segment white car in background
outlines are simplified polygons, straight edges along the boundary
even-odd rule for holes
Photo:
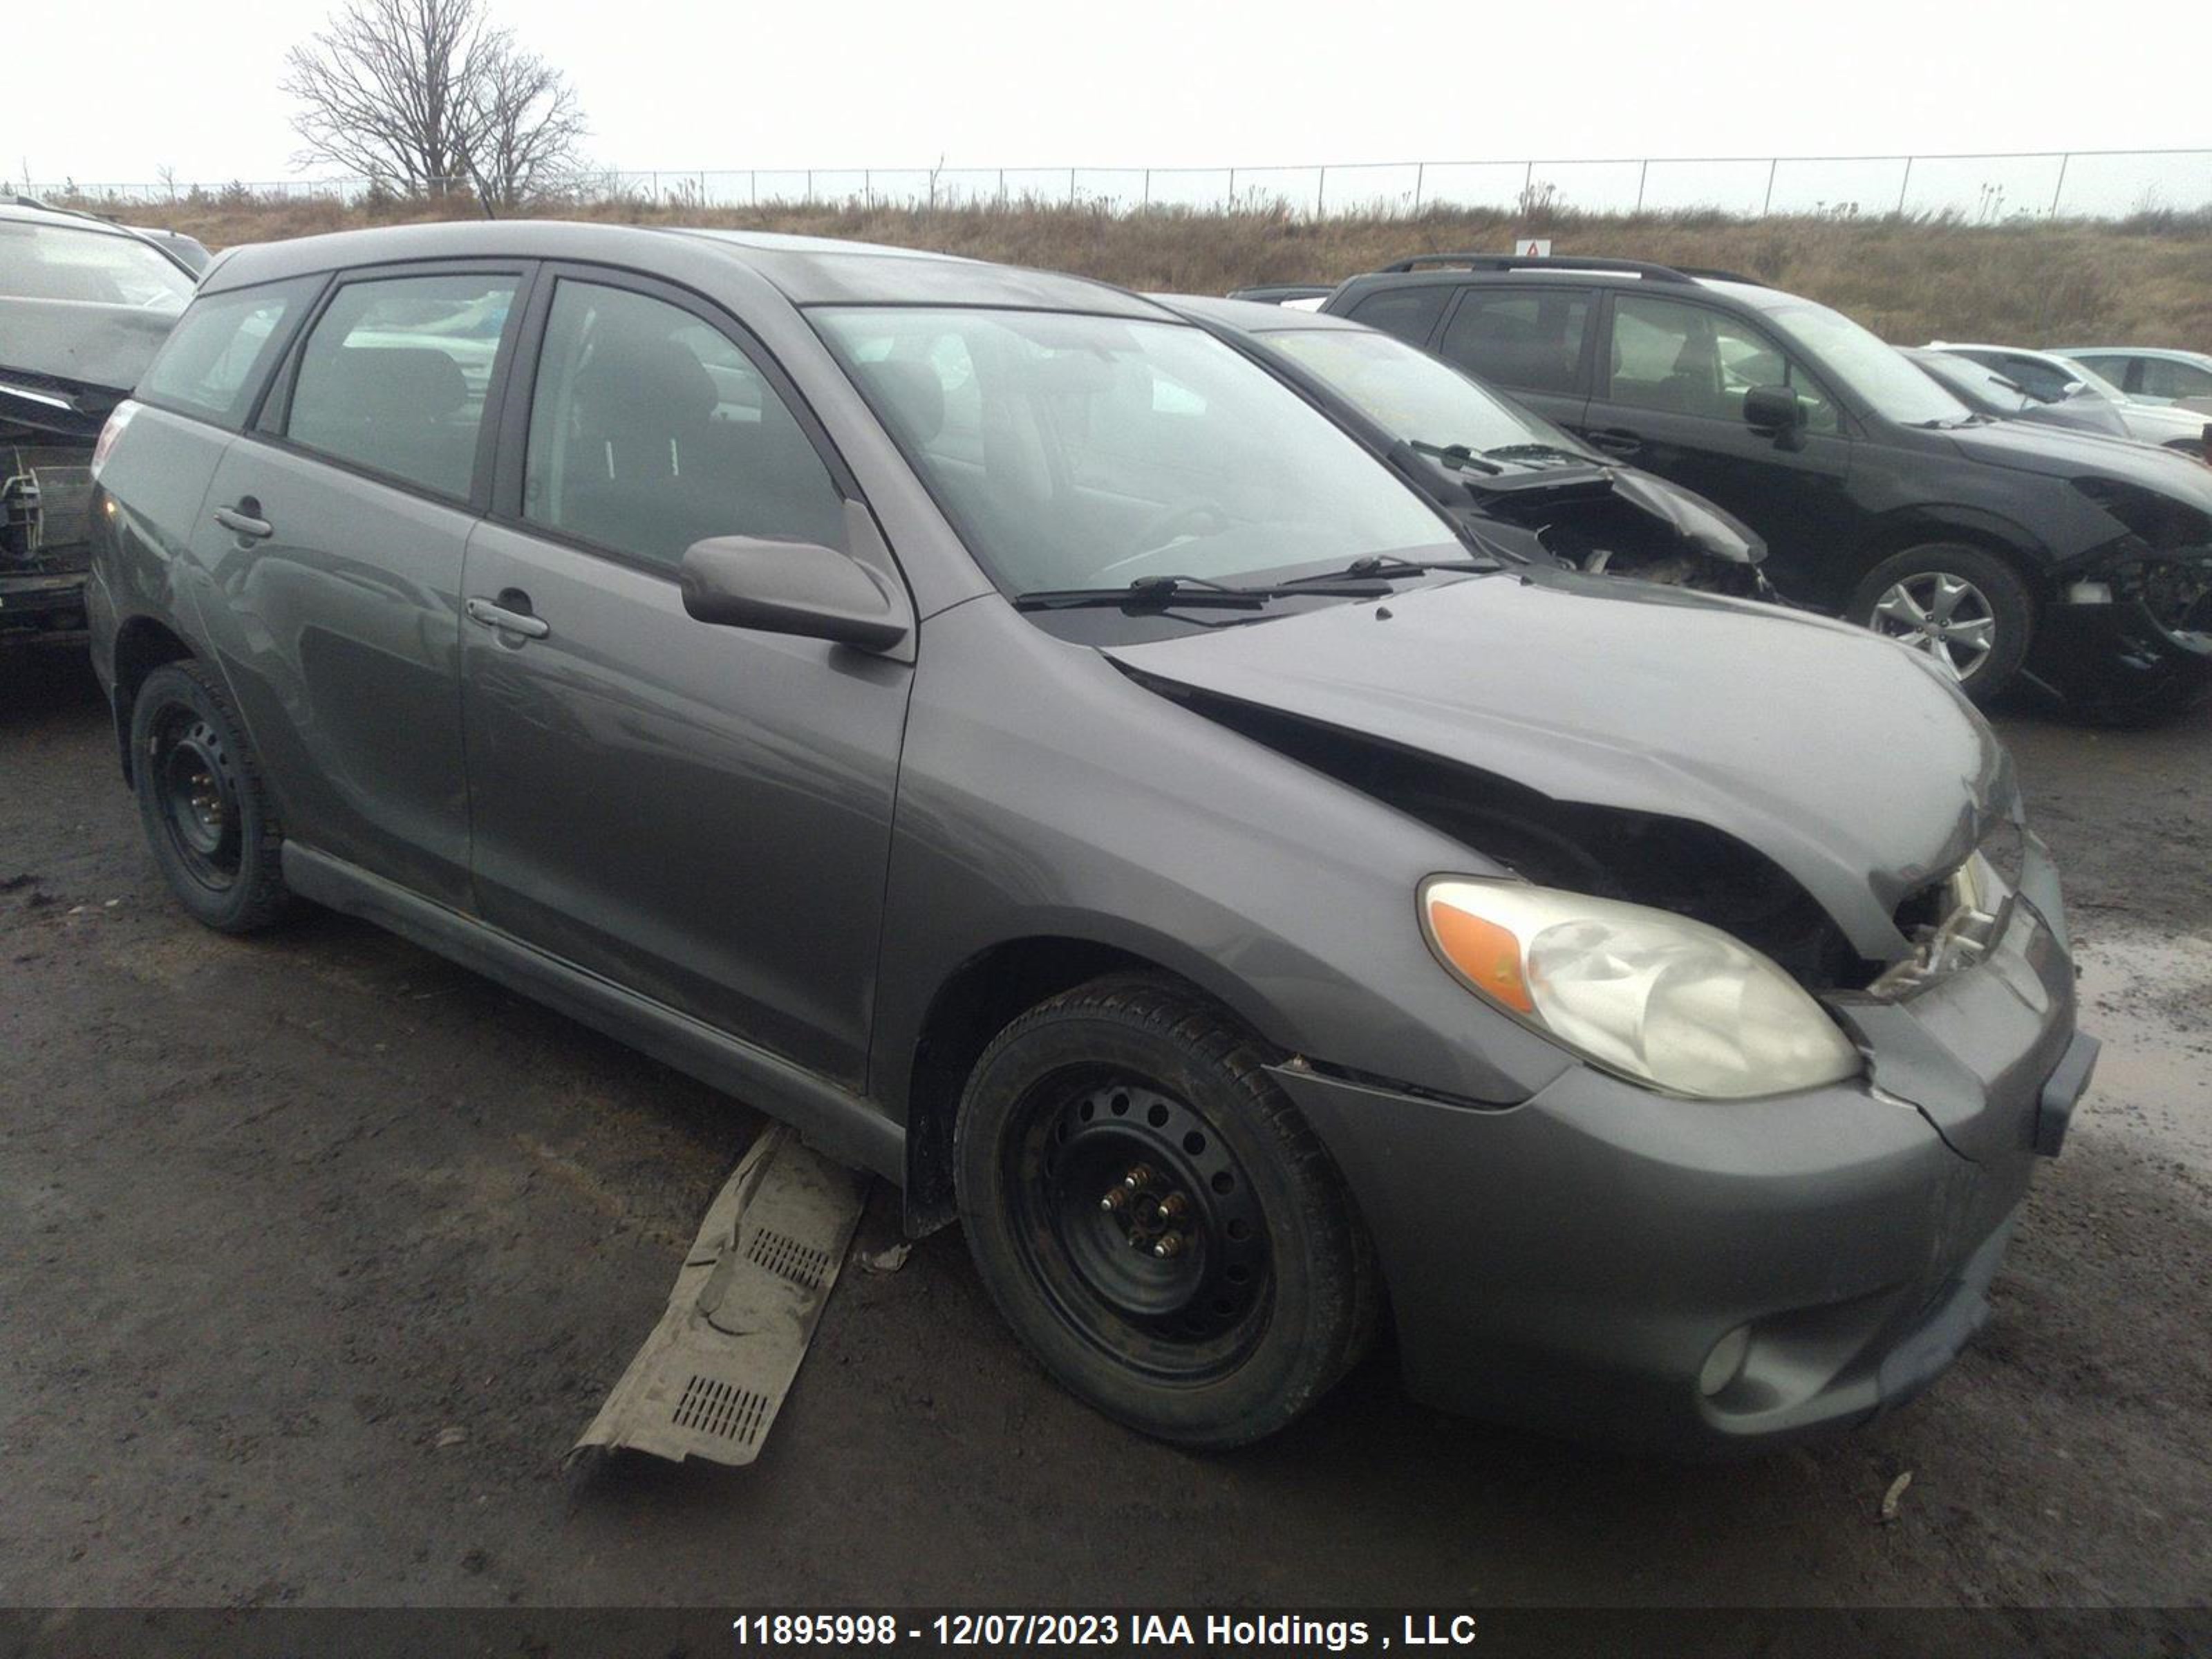
[[[2174,406],[2212,415],[2212,354],[2178,349],[2090,346],[2063,349],[2063,354],[2089,367],[2121,388],[2129,398],[2146,404]]]
[[[1932,341],[1929,347],[1979,363],[2012,380],[2031,396],[2051,404],[2070,398],[2094,397],[2112,403],[2130,437],[2185,453],[2212,462],[2212,445],[2204,413],[2135,398],[2091,365],[2068,354],[1979,343],[1961,343]]]

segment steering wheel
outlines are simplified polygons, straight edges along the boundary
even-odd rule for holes
[[[1146,523],[1133,539],[1139,550],[1102,568],[1097,574],[1104,575],[1145,562],[1167,548],[1179,535],[1207,526],[1216,530],[1226,529],[1234,522],[1228,512],[1216,501],[1207,499],[1182,504],[1158,514]]]

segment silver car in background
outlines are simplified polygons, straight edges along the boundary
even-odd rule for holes
[[[1982,364],[2015,382],[2028,394],[2051,404],[2092,399],[2108,406],[2130,438],[2206,458],[2212,455],[2207,436],[2207,421],[2203,413],[2137,398],[2098,372],[2095,367],[2065,354],[1988,344],[1966,344],[1934,341],[1929,348]]]

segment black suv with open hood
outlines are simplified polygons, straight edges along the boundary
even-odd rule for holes
[[[1413,257],[1342,283],[1322,309],[1397,335],[1476,374],[1592,446],[1709,498],[1746,522],[1769,546],[1765,572],[1782,592],[1894,635],[1949,663],[1978,701],[2024,675],[2087,706],[2133,716],[2172,710],[2212,678],[2212,469],[2180,456],[1979,416],[1892,347],[1835,310],[1740,276],[1621,260],[1440,254]]]
[[[138,234],[88,216],[29,205],[0,203],[0,640],[82,633],[87,556],[85,515],[94,443],[108,415],[132,388],[192,296],[195,277],[179,260]]]

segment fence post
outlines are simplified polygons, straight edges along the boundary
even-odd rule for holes
[[[2053,195],[2050,214],[2053,219],[2057,216],[2068,168],[2070,160],[2070,153],[2062,154],[2062,160]]]
[[[1077,187],[1076,183],[1077,169],[1072,167],[1070,170],[1070,189],[1068,200],[1071,207],[1075,204]]]
[[[757,170],[754,169],[750,171],[750,195],[751,205],[757,208],[758,204],[757,183]]]
[[[1904,211],[1912,165],[1913,158],[1908,155],[1905,160],[1905,164],[1896,213],[1901,216]]]
[[[1228,184],[1227,210],[1233,214],[1236,209],[1236,169],[1232,167],[1228,171]]]
[[[1639,167],[1639,182],[1635,210],[1639,216],[1643,210],[1648,178],[1649,158],[1641,161]]]
[[[812,170],[809,169],[805,171],[804,191],[804,204],[811,205],[812,202]]]
[[[1771,213],[1771,206],[1779,157],[1771,159],[1769,176],[1762,207],[1762,217]]]
[[[1316,220],[1325,216],[1326,165],[1319,168],[1316,197]]]
[[[1522,206],[1524,212],[1528,210],[1533,189],[1533,159],[1527,163],[1524,173],[1524,187],[1522,198]]]
[[[1417,163],[1416,186],[1413,197],[1413,210],[1416,216],[1420,213],[1423,197],[1423,188],[1425,181],[1425,163]]]
[[[1144,174],[1144,206],[1148,211],[1150,202],[1150,188],[1151,169],[1146,168]]]
[[[872,209],[872,170],[864,168],[864,206],[869,210]]]

